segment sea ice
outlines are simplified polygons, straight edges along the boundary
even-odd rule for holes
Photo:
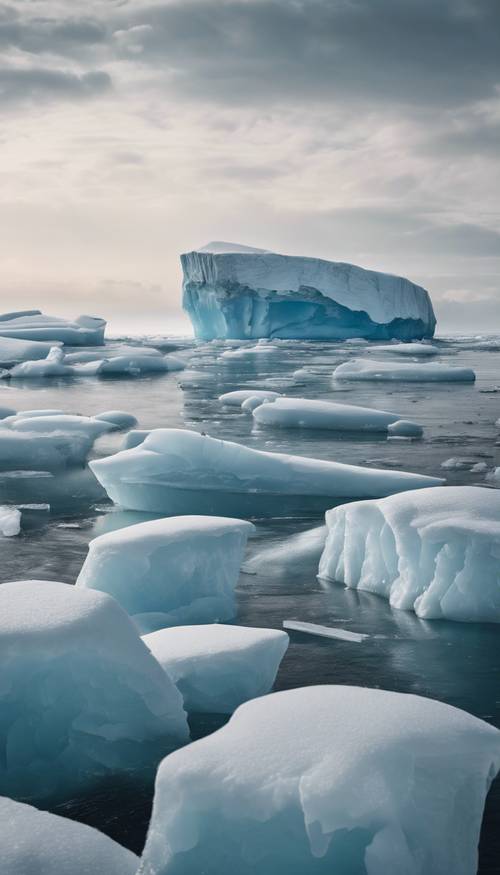
[[[65,364],[65,358],[63,350],[60,346],[52,346],[49,351],[46,358],[38,360],[27,360],[13,367],[7,374],[12,378],[22,378],[39,379],[49,377],[67,376],[73,373],[73,369]]]
[[[394,609],[413,610],[421,618],[469,621],[500,622],[500,495],[494,490],[471,486],[456,486],[407,492],[377,501],[356,502],[334,508],[326,514],[328,534],[324,551],[319,564],[319,577],[344,583],[348,587],[372,592],[387,598]]]
[[[409,489],[438,485],[443,482],[437,478],[404,472],[370,469],[333,462],[255,450],[229,441],[219,440],[184,429],[155,429],[137,446],[108,457],[91,461],[89,466],[114,502],[125,508],[172,515],[198,513],[243,517],[285,515],[292,511],[320,510],[332,505],[332,499],[378,497]]]
[[[219,401],[226,406],[233,406],[241,408],[244,402],[251,398],[259,399],[261,403],[265,400],[268,401],[273,401],[280,397],[280,393],[269,390],[262,390],[249,388],[229,392],[219,396]]]
[[[392,425],[401,421],[401,416],[386,411],[327,401],[280,397],[270,403],[260,405],[253,412],[253,418],[258,425],[266,425],[289,428],[327,429],[337,431],[355,431],[386,432]],[[422,428],[415,423],[408,423],[413,430],[412,434],[422,434]]]
[[[500,765],[500,733],[492,726],[456,708],[428,698],[380,690],[345,686],[315,686],[271,694],[243,704],[222,729],[165,758],[160,766],[157,776],[152,818],[139,872],[144,875],[256,875],[312,875],[316,873],[362,873],[369,875],[471,875],[477,871],[477,849],[485,796]]]
[[[208,623],[230,619],[235,615],[234,592],[248,536],[254,532],[253,525],[243,520],[197,516],[183,516],[144,522],[101,535],[90,542],[88,555],[77,581],[77,588],[90,588],[110,593],[133,618],[143,631],[190,623]]]
[[[9,799],[0,797],[0,853],[2,875],[98,875],[135,875],[139,862],[135,854],[118,844],[96,829],[65,817],[61,817]]]
[[[333,373],[335,379],[381,381],[435,382],[442,381],[475,382],[475,373],[471,368],[449,366],[439,363],[414,363],[404,362],[396,363],[385,361],[376,361],[372,359],[352,359],[336,367]]]
[[[225,350],[227,351],[222,352],[220,357],[223,359],[244,358],[248,356],[260,356],[280,352],[279,347],[271,344],[266,341],[260,341],[256,346],[245,346],[240,348]]]
[[[82,315],[72,322],[61,318],[44,315],[38,310],[31,310],[14,313],[0,314],[0,337],[6,337],[36,341],[55,341],[70,345],[86,346],[103,344],[106,321],[100,318]]]
[[[6,583],[0,586],[0,653],[2,668],[0,699],[0,793],[25,800],[48,800],[66,796],[110,774],[143,770],[154,765],[159,757],[188,740],[188,728],[180,694],[168,680],[139,637],[131,620],[119,605],[107,595],[52,581],[37,580]]]
[[[203,339],[222,338],[275,338],[336,339],[359,338],[408,340],[433,336],[436,321],[429,296],[426,290],[403,278],[361,268],[354,265],[315,258],[288,256],[231,244],[214,243],[181,256],[183,272],[183,306],[191,318],[196,336]]]
[[[182,694],[187,712],[231,713],[245,701],[268,693],[273,684],[281,661],[288,647],[288,635],[280,630],[243,627],[218,624],[209,624],[162,629],[144,636],[143,641],[174,682]]]
[[[54,342],[44,342],[25,340],[1,336],[1,320],[0,323],[0,366],[8,368],[27,360],[45,359],[49,353],[51,348],[56,345]]]

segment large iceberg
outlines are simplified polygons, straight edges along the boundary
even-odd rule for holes
[[[288,635],[280,630],[243,627],[218,624],[210,624],[201,626],[181,626],[156,631],[143,637],[144,642],[182,693],[185,709],[189,712],[231,713],[243,702],[268,693],[273,684],[281,661],[288,647]]]
[[[37,341],[55,341],[70,345],[86,346],[103,344],[106,322],[102,318],[83,315],[73,321],[45,315],[38,310],[30,310],[0,314],[0,337]]]
[[[77,587],[96,589],[111,594],[133,618],[142,631],[189,623],[208,623],[230,619],[235,616],[235,600],[234,593],[248,536],[255,530],[252,524],[242,520],[217,517],[182,516],[144,522],[101,535],[90,542],[88,555],[77,580]]]
[[[175,429],[155,429],[137,446],[108,457],[90,461],[89,466],[114,502],[125,508],[171,515],[199,513],[240,517],[286,515],[292,512],[319,511],[332,506],[333,500],[384,496],[405,490],[440,485],[443,481],[437,478],[399,471],[368,469],[352,465],[257,450],[187,430]]]
[[[431,699],[386,691],[344,686],[316,686],[271,694],[242,705],[223,729],[165,758],[158,771],[151,824],[139,871],[140,875],[265,875],[348,875],[474,875],[477,870],[477,847],[486,792],[500,765],[500,733],[494,727],[458,709]]]
[[[135,875],[139,862],[136,855],[95,829],[84,824],[40,810],[26,804],[0,797],[0,854],[2,875],[98,875]]]
[[[7,583],[0,586],[0,658],[2,669],[0,696],[0,794],[31,801],[56,799],[85,787],[110,774],[138,772],[152,768],[164,754],[187,742],[189,735],[181,695],[142,642],[133,623],[116,601],[102,593],[85,590],[63,583],[39,580]]]
[[[500,494],[495,490],[471,486],[458,486],[407,492],[377,501],[356,502],[331,509],[326,515],[328,534],[319,569],[320,578],[341,581],[348,587],[369,591],[387,598],[394,609],[413,610],[421,618],[472,621],[500,622]]]
[[[183,275],[183,306],[191,318],[196,336],[202,339],[227,338],[243,339],[262,338],[294,338],[340,340],[354,337],[409,340],[433,336],[436,321],[430,299],[426,290],[401,277],[364,269],[351,264],[307,257],[289,256],[233,244],[213,243],[181,256]]]

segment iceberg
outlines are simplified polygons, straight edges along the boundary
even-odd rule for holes
[[[0,314],[0,338],[12,338],[20,340],[58,342],[75,346],[103,345],[104,341],[104,333],[107,322],[101,318],[83,315],[72,321],[61,318],[44,315],[38,310],[31,310],[12,313]]]
[[[118,604],[107,595],[52,581],[31,580],[6,583],[0,586],[0,656],[2,667],[2,680],[0,692],[0,794],[30,801],[55,800],[84,789],[108,775],[152,769],[163,755],[188,741],[189,734],[180,694],[142,642],[132,621]]]
[[[179,689],[184,699],[184,707],[188,712],[231,713],[245,701],[268,693],[272,687],[281,661],[288,647],[288,635],[281,630],[253,628],[216,624],[185,626],[159,630],[143,637],[143,641]]]
[[[198,513],[239,517],[256,517],[283,516],[291,513],[318,512],[332,506],[332,499],[380,497],[408,489],[415,489],[442,484],[441,479],[406,472],[369,469],[340,463],[256,450],[232,442],[212,438],[189,430],[175,429],[155,429],[150,432],[138,446],[105,458],[92,460],[89,466],[112,500],[125,508],[169,515]]]
[[[191,319],[196,337],[206,340],[218,338],[248,339],[265,338],[340,340],[352,338],[413,340],[433,336],[436,322],[430,298],[426,290],[404,278],[361,268],[351,264],[307,257],[288,256],[235,244],[213,243],[180,256],[183,272],[183,306]]]
[[[256,875],[317,875],[329,873],[363,873],[367,875],[474,875],[477,870],[477,848],[486,793],[500,765],[500,733],[496,728],[454,707],[427,698],[375,689],[324,685],[273,693],[242,705],[222,729],[165,758],[158,770],[151,823],[139,870],[140,875]]]
[[[95,875],[101,873],[108,875],[135,875],[140,861],[134,854],[94,828],[70,819],[39,810],[29,805],[0,797],[0,856],[2,863],[2,875],[80,875]]]
[[[370,359],[353,359],[337,366],[333,373],[334,378],[338,380],[371,381],[443,382],[475,382],[475,372],[469,368],[444,365],[440,363],[420,363],[377,361]]]
[[[111,594],[134,619],[143,632],[169,626],[197,623],[208,623],[230,619],[235,616],[235,600],[234,593],[247,540],[254,530],[254,525],[243,520],[200,516],[184,516],[143,522],[101,535],[90,542],[89,552],[76,583],[77,588],[95,589]]]
[[[52,347],[57,345],[54,341],[50,342],[43,342],[19,339],[1,336],[1,321],[0,324],[0,367],[9,368],[19,363],[29,360],[45,359],[49,353]]]
[[[92,357],[82,362],[74,362],[74,355],[65,355],[61,347],[55,346],[50,348],[47,358],[37,360],[28,360],[16,365],[2,374],[3,378],[20,379],[44,379],[48,377],[73,376],[79,377],[106,376],[128,376],[133,377],[151,373],[163,373],[183,370],[185,366],[184,362],[172,355],[135,354],[120,355],[103,358]]]
[[[104,421],[105,423],[109,423],[117,430],[123,430],[132,428],[137,424],[137,420],[135,416],[126,412],[117,410],[111,410],[95,415],[94,420]]]
[[[388,599],[393,608],[414,611],[420,618],[466,621],[500,622],[500,494],[495,490],[471,486],[455,486],[401,493],[378,501],[356,502],[331,509],[326,515],[328,533],[324,551],[319,564],[319,578],[343,582],[348,587],[368,591]]]
[[[335,431],[387,432],[389,428],[402,422],[401,416],[386,411],[327,401],[280,397],[269,403],[261,404],[253,410],[254,421],[260,426],[271,426],[285,428],[329,429]],[[415,436],[421,436],[422,427],[415,423],[408,422],[406,428]]]

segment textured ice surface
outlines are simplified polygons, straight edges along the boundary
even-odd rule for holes
[[[266,341],[260,340],[258,344],[254,346],[245,346],[240,348],[227,350],[221,353],[221,359],[238,359],[250,356],[263,356],[277,353],[280,351],[279,347],[271,344]]]
[[[77,581],[77,586],[101,590],[110,594],[133,616],[143,631],[188,623],[207,623],[231,619],[235,614],[234,589],[236,585],[247,539],[254,529],[251,523],[241,520],[214,517],[184,516],[144,522],[102,535],[90,542],[88,555]]]
[[[250,388],[232,391],[219,396],[219,401],[225,405],[228,406],[242,407],[244,402],[251,398],[259,399],[261,403],[265,400],[268,401],[273,401],[280,396],[280,393],[269,390],[262,390]]]
[[[99,875],[135,875],[140,861],[134,854],[95,829],[88,826],[6,798],[0,798],[0,854],[2,875]]]
[[[477,871],[477,846],[486,791],[500,764],[500,733],[495,728],[460,710],[430,699],[379,690],[342,686],[318,686],[275,693],[242,705],[223,729],[165,758],[158,771],[152,819],[139,873],[143,875],[252,875],[294,875],[365,873],[371,875],[472,875]]]
[[[180,694],[148,652],[129,617],[115,601],[107,595],[52,581],[20,581],[0,585],[0,658],[2,669],[0,696],[0,794],[27,800],[44,800],[68,795],[108,774],[141,770],[153,765],[161,755],[186,742],[188,731]]]
[[[475,378],[474,372],[471,368],[449,366],[439,363],[421,363],[377,361],[368,359],[353,359],[337,366],[334,372],[335,379],[358,380],[369,380],[376,381],[381,380],[392,381],[431,382],[446,381],[474,382]]]
[[[218,624],[199,626],[184,626],[156,631],[143,637],[146,645],[175,683],[183,696],[185,709],[189,712],[231,713],[244,701],[268,693],[274,682],[279,666],[288,646],[288,636],[280,630],[243,627]]]
[[[319,577],[343,582],[346,586],[376,593],[388,599],[392,607],[404,610],[413,610],[418,616],[428,619],[446,618],[451,620],[500,622],[500,496],[497,491],[480,487],[460,486],[403,493],[378,501],[357,502],[332,509],[327,514],[328,537],[319,567]]]
[[[279,397],[271,403],[259,405],[252,413],[256,424],[292,428],[327,429],[337,431],[354,431],[387,432],[389,426],[401,420],[400,416],[386,411],[327,401]],[[418,434],[422,434],[422,428],[415,423],[411,423]]]
[[[424,289],[403,278],[364,269],[350,264],[314,258],[287,256],[230,244],[215,243],[181,256],[184,277],[183,288],[183,306],[191,318],[196,336],[203,339],[222,338],[259,338],[264,337],[320,339],[342,339],[356,337],[409,340],[433,335],[435,319],[429,295]]]
[[[44,315],[39,310],[32,310],[15,313],[0,314],[0,337],[10,337],[22,340],[45,341],[58,341],[70,345],[86,346],[103,344],[106,321],[100,318],[82,315],[72,322],[61,318]]]
[[[0,536],[7,537],[12,537],[17,535],[20,533],[21,525],[21,511],[15,507],[10,506],[0,505]]]

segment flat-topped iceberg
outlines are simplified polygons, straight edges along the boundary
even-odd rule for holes
[[[257,450],[187,430],[175,429],[155,429],[137,446],[108,457],[91,461],[89,466],[114,502],[126,508],[170,515],[197,513],[240,517],[286,515],[290,513],[316,512],[332,506],[333,500],[386,496],[395,492],[442,484],[441,479],[405,472],[363,468],[352,465]]]
[[[84,824],[37,809],[29,805],[0,797],[0,854],[2,875],[71,875],[98,875],[135,875],[139,862],[137,856],[97,830]]]
[[[106,321],[98,317],[83,315],[72,321],[57,317],[48,316],[37,310],[29,310],[10,313],[0,314],[0,337],[31,341],[56,341],[70,345],[86,346],[103,344]]]
[[[365,381],[442,382],[475,382],[475,373],[471,368],[450,366],[435,362],[428,363],[414,362],[397,362],[381,361],[368,359],[353,359],[337,366],[333,373],[334,378],[338,380]]]
[[[472,875],[477,872],[477,848],[484,804],[489,785],[500,766],[500,733],[492,726],[454,707],[426,698],[381,690],[343,686],[316,686],[271,694],[242,705],[224,728],[165,758],[158,770],[152,818],[139,872],[143,875],[263,875],[323,875],[327,873],[377,875]]]
[[[328,534],[319,569],[319,577],[342,582],[347,586],[375,593],[388,599],[392,607],[404,610],[413,610],[421,618],[469,621],[500,622],[500,494],[496,490],[470,486],[458,486],[407,492],[377,501],[356,502],[331,509],[326,515]]]
[[[77,580],[77,588],[90,588],[109,593],[121,604],[143,631],[190,623],[208,623],[230,619],[235,616],[235,601],[234,592],[248,536],[254,532],[253,524],[242,520],[217,517],[182,516],[144,522],[101,535],[90,542],[88,555]]]
[[[387,432],[390,427],[398,424],[402,421],[399,415],[385,411],[328,401],[279,397],[274,400],[259,404],[253,411],[253,418],[258,425],[289,428],[324,429],[345,432],[355,431],[368,432]],[[422,436],[422,426],[408,421],[406,431],[413,436]]]
[[[189,735],[181,695],[142,642],[132,621],[121,607],[108,595],[52,581],[37,580],[6,583],[0,586],[0,656],[2,667],[2,680],[0,692],[0,794],[24,800],[55,800],[87,787],[107,775],[146,770],[155,766],[162,755],[187,742]]]
[[[143,637],[143,641],[177,686],[183,696],[185,709],[189,712],[232,713],[239,705],[248,700],[268,693],[273,684],[281,661],[288,647],[288,635],[281,630],[252,628],[218,624],[198,626],[181,626],[156,631]]]
[[[436,321],[430,299],[426,290],[404,278],[361,268],[351,264],[315,258],[284,255],[234,244],[213,243],[181,256],[183,272],[183,307],[191,318],[196,336],[203,339],[226,338],[294,338],[336,340],[354,338],[410,340],[433,336]]]

